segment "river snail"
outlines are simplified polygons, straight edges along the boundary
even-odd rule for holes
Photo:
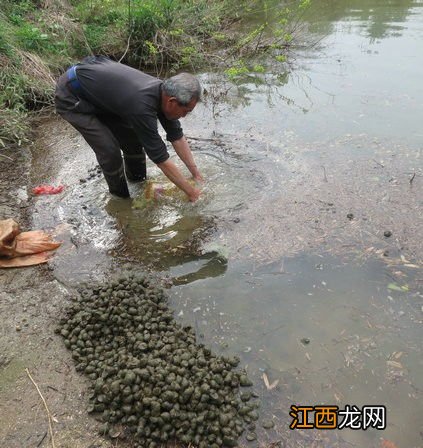
[[[115,436],[118,432],[116,428],[125,427],[125,431],[119,433],[126,434],[136,448],[152,448],[162,446],[168,441],[204,448],[220,448],[224,446],[235,446],[245,427],[258,419],[256,405],[250,405],[253,395],[246,389],[253,385],[245,371],[235,370],[241,360],[236,356],[219,356],[204,345],[197,343],[194,330],[191,326],[183,326],[175,320],[169,307],[164,289],[146,275],[128,271],[101,284],[83,285],[59,324],[58,332],[63,338],[75,361],[77,370],[90,378],[92,392],[89,409],[102,423],[101,434]]]

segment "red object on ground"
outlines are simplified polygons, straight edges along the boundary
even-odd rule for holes
[[[64,187],[63,185],[60,185],[56,187],[48,185],[41,185],[36,187],[32,189],[33,194],[38,195],[49,195],[61,193],[63,191]]]

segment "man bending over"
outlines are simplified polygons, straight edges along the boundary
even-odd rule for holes
[[[185,192],[191,202],[195,202],[200,194],[200,190],[190,184],[170,158],[165,145],[158,132],[158,120],[164,128],[167,140],[171,142],[177,154],[189,170],[195,180],[202,181],[202,177],[195,163],[193,156],[178,119],[184,117],[194,109],[201,96],[201,87],[199,81],[191,74],[181,73],[164,81],[146,74],[140,71],[102,56],[93,56],[72,67],[60,77],[57,83],[55,99],[57,112],[75,128],[79,131],[95,153],[108,185],[111,194],[124,198],[129,198],[127,181],[142,181],[146,179],[146,154],[176,186]]]

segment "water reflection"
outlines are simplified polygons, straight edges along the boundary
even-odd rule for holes
[[[186,262],[176,267],[176,269],[172,269],[170,273],[172,276],[174,285],[185,285],[200,280],[222,276],[226,273],[228,266],[228,260],[217,251],[212,251],[198,257],[191,262]],[[179,274],[180,270],[189,271],[183,274]]]
[[[119,243],[114,250],[116,256],[139,262],[145,266],[149,266],[156,270],[169,272],[176,284],[186,284],[201,279],[220,276],[225,273],[228,261],[215,250],[204,250],[204,243],[215,230],[216,226],[216,218],[196,213],[192,208],[190,212],[178,205],[168,206],[161,204],[144,209],[134,208],[132,201],[124,201],[116,199],[110,199],[106,205],[105,210],[115,221],[117,227],[121,234]]]
[[[370,42],[389,37],[401,36],[406,27],[404,24],[408,16],[413,13],[412,9],[417,6],[421,6],[421,2],[414,0],[392,0],[388,1],[378,0],[369,1],[365,0],[358,0],[350,1],[346,0],[340,1],[323,0],[314,2],[304,16],[305,20],[309,22],[311,31],[319,34],[328,35],[334,31],[340,21],[360,23],[360,27],[365,35],[370,38]]]
[[[311,79],[299,79],[295,72],[291,56],[291,65],[285,64],[277,64],[269,58],[265,61],[266,73],[254,73],[254,70],[238,77],[231,82],[223,75],[213,74],[201,77],[206,90],[205,98],[205,105],[210,108],[214,120],[228,112],[241,111],[256,105],[258,96],[271,108],[278,104],[283,103],[293,109],[306,113],[313,107],[313,100],[308,92]],[[414,13],[412,9],[422,4],[414,0],[381,2],[377,0],[370,2],[364,0],[351,2],[347,1],[330,1],[325,0],[313,2],[300,18],[308,24],[308,30],[317,37],[306,39],[303,43],[307,47],[315,46],[319,40],[334,33],[342,22],[343,26],[353,28],[356,33],[360,34],[364,33],[369,39],[369,43],[373,43],[379,39],[390,37],[399,37],[407,27],[406,21],[408,16]],[[265,17],[259,14],[255,16],[254,23],[260,23],[264,20],[275,20],[278,15],[277,3],[270,4],[263,2],[262,6],[256,5],[257,11],[266,11]],[[295,85],[301,90],[307,102],[301,101],[283,89],[289,83]],[[333,98],[335,96],[329,90],[321,92]]]
[[[238,113],[242,112],[247,108],[255,105],[257,96],[261,96],[263,101],[269,108],[273,108],[277,104],[283,103],[292,108],[300,111],[304,113],[308,112],[309,108],[296,102],[295,99],[284,94],[283,88],[292,78],[295,74],[291,72],[292,68],[287,66],[283,67],[280,66],[265,74],[251,72],[242,76],[230,82],[225,75],[220,73],[208,74],[201,76],[201,81],[205,91],[204,98],[204,106],[210,110],[212,118],[215,120],[226,113]]]

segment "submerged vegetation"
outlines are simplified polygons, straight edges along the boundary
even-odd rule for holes
[[[237,2],[230,0],[211,2],[204,0],[57,0],[2,0],[0,22],[0,148],[12,143],[20,144],[28,139],[28,111],[38,110],[53,103],[54,78],[73,62],[89,54],[104,54],[135,67],[159,75],[184,69],[194,71],[202,67],[220,67],[232,81],[249,73],[264,73],[267,69],[268,61],[281,65],[286,62],[288,49],[292,46],[299,28],[299,17],[311,0],[296,0],[287,4],[279,2],[243,0]]]

